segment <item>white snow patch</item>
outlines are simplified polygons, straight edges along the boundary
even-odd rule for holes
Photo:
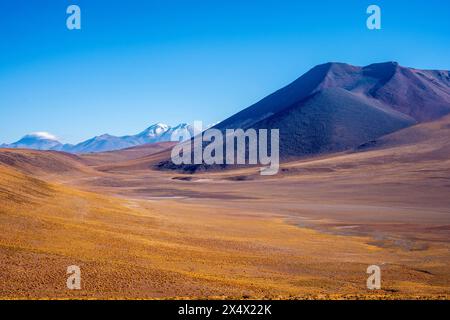
[[[38,138],[40,139],[53,140],[57,141],[58,140],[56,136],[51,134],[52,133],[45,132],[41,131],[43,132],[34,132],[29,134],[29,136]]]

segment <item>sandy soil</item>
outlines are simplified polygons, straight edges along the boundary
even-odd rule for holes
[[[416,146],[349,154],[342,154],[284,164],[278,176],[260,177],[256,168],[188,175],[172,171],[158,171],[151,169],[127,170],[123,164],[115,169],[96,170],[96,166],[102,166],[101,158],[95,157],[95,166],[78,167],[55,174],[46,171],[32,172],[27,162],[27,172],[20,168],[0,164],[0,298],[257,298],[305,299],[386,298],[448,299],[450,295],[450,160],[426,156],[427,151]],[[71,291],[66,288],[66,267],[77,264],[82,269],[82,290]],[[374,264],[382,269],[382,289],[374,291],[366,289],[367,267]]]

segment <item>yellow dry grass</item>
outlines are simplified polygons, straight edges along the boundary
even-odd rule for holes
[[[130,173],[100,173],[81,164],[63,174],[46,175],[41,171],[33,177],[29,172],[31,164],[24,168],[0,165],[0,297],[9,299],[122,298],[166,299],[173,298],[205,298],[340,299],[350,298],[365,299],[448,299],[450,294],[449,204],[447,179],[450,166],[448,161],[425,160],[404,162],[385,150],[286,164],[279,176],[268,178],[262,183],[254,168],[191,176],[191,181],[172,179],[181,175],[175,172],[137,171]],[[382,290],[372,292],[366,288],[366,268],[374,263],[382,268]],[[66,289],[66,268],[71,265],[80,265],[82,273],[82,291]],[[249,177],[248,181],[233,181],[229,179],[241,175]],[[417,150],[401,150],[401,156],[415,154]]]

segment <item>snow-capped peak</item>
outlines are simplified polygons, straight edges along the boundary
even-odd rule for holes
[[[184,141],[189,139],[193,136],[194,132],[194,128],[190,125],[186,123],[182,123],[172,128],[171,128],[166,132],[162,138],[162,140],[167,141]]]
[[[56,149],[63,145],[59,142],[55,136],[47,132],[34,132],[22,137],[19,141],[9,144],[5,144],[0,147],[5,148],[21,148],[41,150],[45,150]]]
[[[17,142],[10,144],[1,144],[0,148],[23,148],[43,150],[52,150],[76,153],[101,152],[127,148],[148,143],[152,143],[172,141],[183,141],[189,139],[193,136],[194,131],[192,126],[186,123],[181,123],[173,127],[160,122],[152,125],[137,135],[119,136],[114,136],[107,134],[97,136],[74,145],[58,143],[57,137],[47,132],[34,132],[27,135]]]
[[[33,132],[25,136],[27,138],[33,138],[41,140],[51,140],[56,141],[58,140],[57,137],[47,132],[43,132],[44,131],[40,132]]]
[[[153,137],[161,135],[170,129],[170,126],[166,124],[161,123],[157,123],[152,125],[142,132],[140,135],[149,137]]]

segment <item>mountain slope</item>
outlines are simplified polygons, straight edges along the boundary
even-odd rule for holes
[[[297,102],[302,100],[316,91],[329,71],[330,66],[328,64],[324,64],[315,67],[293,82],[285,87],[273,93],[251,106],[241,111],[216,125],[215,128],[223,129],[228,128],[247,128],[256,123],[288,107]]]
[[[116,150],[130,147],[136,145],[133,141],[128,140],[130,139],[125,139],[107,134],[100,135],[102,136],[97,136],[93,138],[80,143],[70,148],[65,150],[65,151],[73,153],[103,152],[112,150]]]
[[[31,202],[47,195],[51,194],[51,189],[48,184],[42,181],[24,174],[10,167],[4,166],[0,162],[0,202],[3,206],[6,204],[11,205],[11,203],[18,203],[22,204]]]
[[[449,113],[450,111],[450,77],[448,71],[428,71],[412,69],[401,67],[395,63],[389,63],[385,64],[372,65],[362,69],[362,74],[366,76],[371,76],[377,78],[378,82],[375,86],[369,87],[365,95],[373,98],[396,110],[408,115],[420,122],[435,120]]]
[[[215,126],[220,129],[231,128],[247,128],[289,107],[306,99],[319,91],[330,88],[341,88],[366,98],[379,107],[396,110],[410,116],[418,122],[433,120],[450,113],[450,78],[449,71],[436,71],[420,70],[402,67],[394,62],[385,62],[362,67],[357,67],[342,63],[327,63],[315,67],[287,86],[266,97],[255,104],[234,115]]]
[[[136,139],[141,144],[147,143],[151,143],[160,142],[161,138],[162,134],[163,135],[171,129],[171,127],[165,124],[161,123],[157,123],[153,125],[152,125],[140,133],[134,136],[129,137],[133,139]]]
[[[300,155],[310,155],[342,151],[359,145],[370,140],[415,124],[414,120],[400,113],[387,111],[372,105],[365,99],[341,88],[324,89],[315,94],[305,101],[294,105],[254,125],[254,129],[279,128],[280,136],[280,154],[283,159]]]
[[[219,129],[253,128],[258,129],[280,129],[280,154],[282,158],[338,151],[353,148],[363,143],[415,124],[438,119],[450,113],[450,71],[422,70],[403,67],[394,62],[388,62],[359,67],[341,63],[329,63],[317,66],[290,84],[215,126]]]
[[[124,149],[151,143],[167,142],[172,141],[173,138],[184,137],[191,137],[193,134],[193,129],[190,125],[183,123],[173,127],[161,123],[157,123],[152,125],[143,131],[135,135],[133,135],[118,137],[106,134],[87,140],[78,144],[77,145],[62,149],[63,151],[80,154],[81,153],[92,153],[112,151]]]
[[[398,155],[406,161],[419,158],[422,160],[432,159],[437,160],[443,160],[447,161],[450,157],[450,115],[432,122],[421,123],[368,142],[358,147],[357,151],[362,151],[395,150],[399,150]],[[415,156],[414,158],[410,157],[406,159],[408,153]]]
[[[82,159],[75,155],[67,153],[54,151],[29,150],[21,149],[0,149],[0,165],[14,169],[26,174],[37,176],[46,176],[52,174],[56,174],[60,175],[65,174],[82,173],[80,172],[91,173],[92,169],[86,166]]]
[[[26,148],[30,149],[41,150],[60,149],[63,145],[52,135],[46,132],[37,132],[26,135],[22,138],[16,142],[9,144],[4,144],[0,145],[0,148]]]
[[[126,162],[132,160],[138,159],[152,155],[171,148],[177,143],[175,142],[160,142],[156,143],[152,143],[146,144],[124,149],[113,151],[93,153],[83,154],[78,156],[87,164],[91,166],[108,165],[115,165],[125,161]]]
[[[352,149],[367,142],[416,124],[438,119],[450,113],[450,76],[448,71],[421,70],[403,67],[394,62],[385,62],[359,67],[341,63],[327,63],[315,67],[287,86],[266,97],[260,101],[214,126],[219,130],[232,129],[280,129],[280,158],[284,160]],[[169,158],[157,166],[163,168],[181,168],[192,171],[195,166],[189,165],[179,167],[172,164]]]

